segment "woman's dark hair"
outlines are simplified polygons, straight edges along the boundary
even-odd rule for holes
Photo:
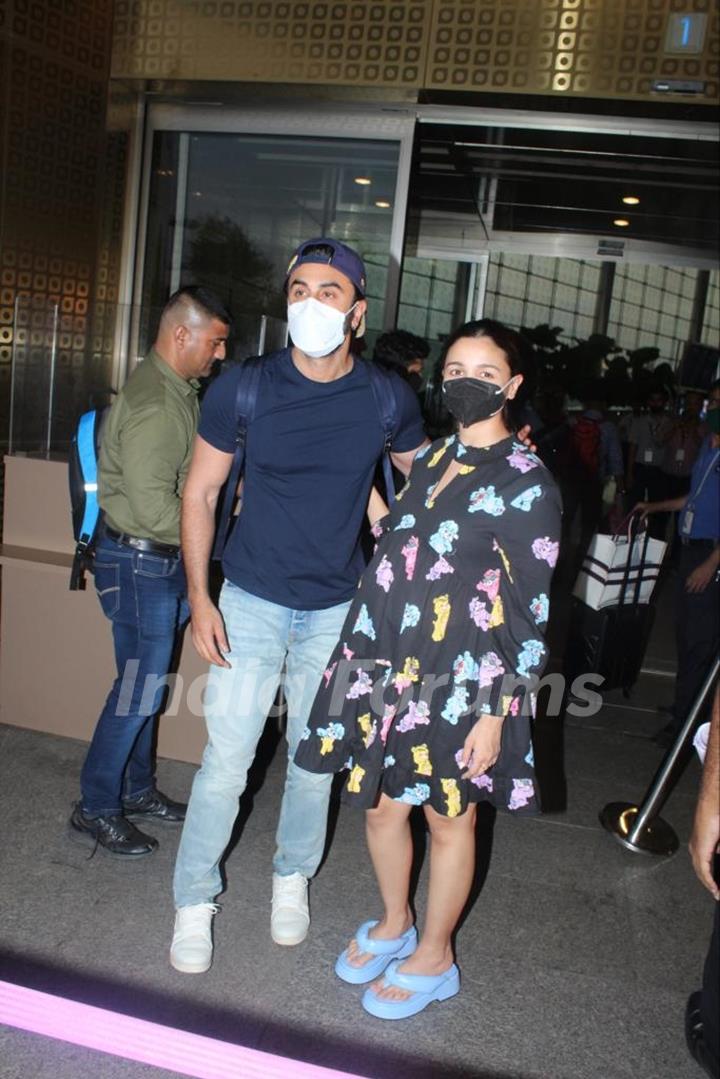
[[[488,338],[505,353],[512,376],[521,374],[527,379],[531,365],[529,347],[521,335],[498,321],[491,319],[480,319],[464,323],[452,332],[446,341],[434,368],[432,383],[431,427],[440,435],[454,429],[455,424],[444,405],[442,394],[443,371],[449,351],[456,342],[465,338]],[[506,403],[503,409],[503,417],[508,427],[514,430],[522,424],[522,413],[527,395],[527,385],[524,381],[514,399]]]

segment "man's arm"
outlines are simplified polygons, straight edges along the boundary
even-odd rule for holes
[[[683,495],[676,498],[653,502],[638,502],[634,507],[632,513],[638,512],[644,517],[652,513],[661,512],[678,512],[682,510],[687,502],[687,496]]]
[[[200,655],[209,662],[224,667],[230,666],[222,654],[230,651],[222,617],[210,598],[208,588],[208,568],[215,527],[215,514],[219,493],[230,471],[233,455],[216,449],[198,435],[195,442],[192,460],[182,495],[181,528],[181,546],[188,585],[188,597],[191,610],[191,632],[194,645]]]
[[[373,485],[370,494],[368,503],[367,514],[368,521],[371,527],[388,514],[389,510],[387,505],[375,486]]]
[[[391,451],[391,459],[394,466],[406,477],[409,475],[414,459],[417,453],[426,446],[430,444],[430,440],[427,438],[415,448],[411,450],[397,453]]]
[[[710,892],[716,901],[720,900],[720,889],[713,876],[713,864],[720,841],[720,690],[716,690],[709,736],[700,790],[689,847],[694,869],[700,881]]]

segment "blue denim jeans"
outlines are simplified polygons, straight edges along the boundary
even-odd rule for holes
[[[332,776],[311,774],[294,764],[293,759],[319,685],[349,608],[349,602],[318,611],[292,610],[254,596],[226,581],[219,601],[231,649],[228,657],[231,668],[210,667],[204,706],[209,739],[193,787],[176,862],[174,885],[176,907],[213,901],[222,888],[219,864],[228,845],[238,810],[238,801],[246,785],[246,778],[285,666],[285,694],[288,708],[287,729],[288,764],[277,835],[273,870],[283,876],[297,872],[309,878],[316,872],[324,847]]]
[[[98,543],[95,564],[95,586],[103,611],[112,624],[117,675],[96,726],[81,774],[81,807],[88,816],[112,815],[120,811],[123,798],[133,798],[153,789],[155,784],[154,736],[156,715],[161,706],[179,630],[188,618],[185,575],[181,559],[140,552],[119,544],[105,536]]]

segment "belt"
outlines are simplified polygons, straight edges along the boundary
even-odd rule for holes
[[[108,538],[121,545],[130,547],[143,552],[156,554],[168,557],[178,557],[180,548],[176,545],[164,544],[149,539],[132,536],[115,530],[105,524],[104,531]]]

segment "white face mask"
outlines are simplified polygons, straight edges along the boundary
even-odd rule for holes
[[[345,330],[346,318],[354,308],[355,304],[345,313],[311,297],[288,305],[288,329],[293,342],[303,353],[313,358],[321,358],[334,352],[342,343],[346,335]]]

